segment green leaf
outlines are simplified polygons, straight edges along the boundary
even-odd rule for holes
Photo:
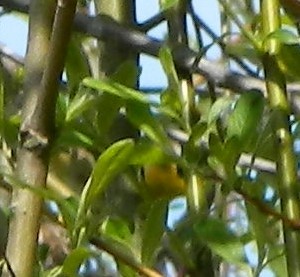
[[[60,277],[62,273],[62,266],[57,266],[53,268],[52,268],[49,270],[40,270],[40,271],[38,276],[45,277]]]
[[[146,220],[144,225],[142,243],[142,262],[149,266],[153,266],[155,255],[161,243],[161,240],[165,230],[165,224],[167,212],[167,208],[168,202],[165,200],[154,201],[151,206],[149,211],[146,217]]]
[[[279,51],[277,55],[277,61],[279,66],[283,73],[287,75],[294,80],[299,80],[300,78],[300,63],[298,62],[300,57],[300,47],[298,44],[290,45],[283,44],[282,46],[281,44]]]
[[[129,261],[129,264],[135,265],[139,265],[140,263],[139,259],[137,257],[137,253],[134,253],[134,252],[131,247],[128,247],[128,244],[121,243],[118,241],[112,239],[103,234],[102,234],[96,238],[91,239],[92,243],[96,245],[100,245],[103,249],[107,249],[109,253],[114,253],[115,257],[119,258],[115,261],[118,263],[118,268],[121,263],[124,265],[121,261]],[[131,274],[128,276],[132,276]]]
[[[223,118],[222,117],[226,111],[227,110],[229,109],[233,102],[233,101],[232,97],[224,96],[226,97],[221,97],[216,100],[211,107],[208,117],[208,124],[212,124],[214,122],[219,118]]]
[[[118,270],[120,274],[120,276],[133,277],[137,277],[139,276],[134,269],[131,269],[133,268],[123,263],[119,262],[117,262],[118,268]]]
[[[109,132],[111,126],[116,118],[120,108],[122,105],[122,100],[114,95],[108,94],[102,94],[99,100],[98,107],[98,112],[97,116],[98,122],[98,127],[99,133],[103,136],[107,135]]]
[[[232,137],[226,141],[224,145],[224,149],[222,154],[221,161],[222,161],[228,177],[230,177],[230,176],[234,178],[235,174],[234,175],[235,169],[235,167],[238,161],[241,151],[239,147],[238,148],[239,143],[238,139],[236,137]]]
[[[191,257],[190,252],[191,254],[190,249],[186,247],[187,245],[191,246],[191,240],[184,237],[179,236],[175,233],[176,231],[174,232],[168,232],[168,240],[170,244],[170,248],[174,254],[178,257],[179,261],[187,267],[192,268],[196,267],[195,266],[195,262]],[[187,234],[188,232],[184,233]]]
[[[56,203],[58,206],[63,219],[63,221],[65,224],[66,229],[68,230],[69,234],[71,234],[74,228],[75,224],[76,217],[79,204],[79,202],[77,198],[73,197],[68,197],[70,198],[64,199],[61,201],[56,201]]]
[[[201,139],[207,130],[208,125],[204,122],[199,121],[199,122],[195,124],[192,128],[192,132],[188,141],[183,149],[183,155],[186,160],[190,163],[197,164],[201,161],[205,161],[203,162],[206,163],[206,161],[208,153],[207,147],[206,147],[200,143]]]
[[[273,32],[266,37],[266,40],[273,39],[275,39],[281,43],[284,44],[288,45],[289,44],[296,44],[300,43],[300,40],[298,36],[294,33],[285,29],[277,29],[277,30]]]
[[[208,125],[204,122],[198,121],[192,128],[192,132],[190,137],[188,141],[188,143],[190,143],[194,145],[199,142],[199,141],[207,130]]]
[[[171,111],[172,117],[179,118],[180,118],[181,104],[180,100],[178,96],[178,88],[177,90],[171,89],[165,89],[160,95],[161,105],[160,103],[160,108],[163,109]]]
[[[78,272],[80,267],[84,261],[92,256],[92,251],[87,248],[80,247],[75,249],[69,253],[65,260],[63,264],[62,273],[63,276],[71,277],[76,276],[78,276]]]
[[[162,47],[159,52],[159,57],[160,61],[165,73],[166,73],[168,80],[168,84],[170,89],[177,91],[179,90],[179,81],[173,58],[171,51],[168,47]]]
[[[129,139],[125,139],[117,142],[112,145],[101,154],[94,167],[91,177],[90,182],[85,186],[81,201],[80,209],[83,214],[80,214],[83,216],[88,207],[91,205],[95,198],[99,197],[99,196],[105,189],[113,179],[125,169],[129,161],[134,148],[134,144],[133,140]]]
[[[215,156],[221,161],[222,161],[222,154],[224,150],[224,147],[222,142],[220,138],[217,134],[213,133],[210,133],[209,136],[209,147],[211,154]]]
[[[213,253],[223,258],[227,262],[242,266],[245,266],[245,261],[244,246],[236,236],[228,230],[228,227],[222,221],[213,219],[207,219],[209,220],[202,221],[195,225],[194,228],[198,237],[201,242],[205,244],[211,249]]]
[[[281,245],[273,244],[275,245],[270,245],[269,250],[268,260],[270,261],[268,264],[275,274],[275,276],[286,277],[290,276],[289,275],[287,271],[286,257],[284,247],[285,246]]]
[[[241,95],[237,102],[231,115],[229,116],[227,124],[227,140],[235,136],[238,140],[241,148],[245,147],[248,143],[252,141],[254,135],[255,136],[258,125],[261,119],[264,107],[264,99],[262,94],[259,91],[253,90],[248,92]]]
[[[102,223],[101,228],[101,233],[105,234],[106,236],[111,238],[121,243],[126,244],[127,244],[129,248],[131,244],[132,235],[129,228],[127,223],[123,220],[119,218],[113,217],[115,218],[109,217]]]
[[[134,125],[146,134],[150,139],[159,144],[163,147],[170,148],[168,136],[166,132],[163,128],[161,124],[154,114],[151,113],[149,105],[144,104],[131,101],[127,103],[127,116],[132,123]]]
[[[168,162],[171,162],[171,157],[164,152],[161,147],[149,140],[150,139],[141,138],[137,143],[133,153],[131,157],[130,164],[142,166],[148,164],[164,164]]]
[[[70,94],[62,93],[60,92],[58,95],[56,106],[56,123],[59,128],[65,124],[67,111],[69,105],[70,99]]]
[[[70,103],[67,110],[66,117],[66,122],[69,122],[82,115],[84,111],[91,109],[95,104],[95,97],[92,93],[88,93],[88,91],[83,91],[83,90],[79,93],[77,93]]]
[[[71,128],[64,128],[59,134],[59,135],[55,142],[55,146],[58,147],[66,146],[67,147],[82,147],[91,149],[94,145],[94,139],[79,131],[77,131]]]
[[[149,98],[139,91],[127,87],[111,80],[99,80],[91,78],[85,78],[82,83],[84,85],[90,88],[106,92],[119,97],[122,99],[126,100],[130,100],[145,104],[149,103]]]
[[[139,74],[137,66],[135,61],[131,60],[127,60],[129,61],[126,61],[119,66],[117,70],[111,77],[111,79],[125,86],[129,87],[133,87],[136,85],[137,79]]]
[[[120,107],[124,105],[123,101],[120,97],[113,94],[108,93],[104,93],[100,98],[98,105],[97,118],[98,116],[98,127],[99,133],[103,136],[107,135],[119,111]],[[129,87],[132,87],[136,84],[136,80],[138,75],[136,63],[130,60],[130,61],[125,62],[119,66],[116,72],[111,76],[111,80],[113,81]],[[120,133],[119,131],[116,132]]]

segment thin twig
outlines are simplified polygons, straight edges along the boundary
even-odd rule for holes
[[[90,243],[91,243],[98,248],[105,251],[106,252],[111,255],[116,259],[120,261],[134,269],[134,270],[140,274],[141,274],[146,277],[163,277],[160,273],[156,271],[141,264],[134,259],[130,257],[124,253],[120,251],[118,247],[115,247],[110,243],[99,237],[98,238],[94,238],[90,239]]]
[[[157,14],[140,24],[138,24],[138,30],[145,33],[152,29],[156,27],[165,20],[163,13],[159,13]]]
[[[264,214],[271,216],[276,219],[280,220],[290,228],[294,230],[300,230],[300,221],[298,220],[293,220],[288,218],[282,214],[276,211],[258,199],[255,198],[251,196],[241,189],[237,188],[234,190],[243,197],[245,201],[251,204]]]

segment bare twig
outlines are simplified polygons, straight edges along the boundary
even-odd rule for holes
[[[142,32],[147,32],[153,28],[157,26],[165,20],[163,13],[159,13],[142,23],[137,26],[139,27],[138,29]]]

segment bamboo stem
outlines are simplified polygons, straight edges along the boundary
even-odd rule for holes
[[[270,40],[265,43],[265,54],[263,59],[268,97],[271,109],[274,115],[273,130],[274,136],[276,140],[278,152],[276,165],[278,174],[278,188],[281,200],[282,214],[290,220],[298,221],[300,216],[299,196],[298,195],[296,161],[293,149],[293,143],[289,123],[290,108],[287,99],[285,78],[278,67],[275,55],[273,55],[280,46],[278,41]],[[300,276],[300,238],[299,233],[291,229],[286,222],[283,222],[284,235],[286,251],[287,267],[289,276]],[[262,25],[265,37],[280,28],[280,23],[279,4],[278,0],[261,0]]]

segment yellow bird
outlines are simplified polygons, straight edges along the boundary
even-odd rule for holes
[[[146,187],[146,190],[150,197],[159,198],[173,198],[177,196],[185,194],[187,189],[187,185],[184,179],[180,175],[176,164],[165,164],[161,165],[148,165],[144,166],[144,175]]]

